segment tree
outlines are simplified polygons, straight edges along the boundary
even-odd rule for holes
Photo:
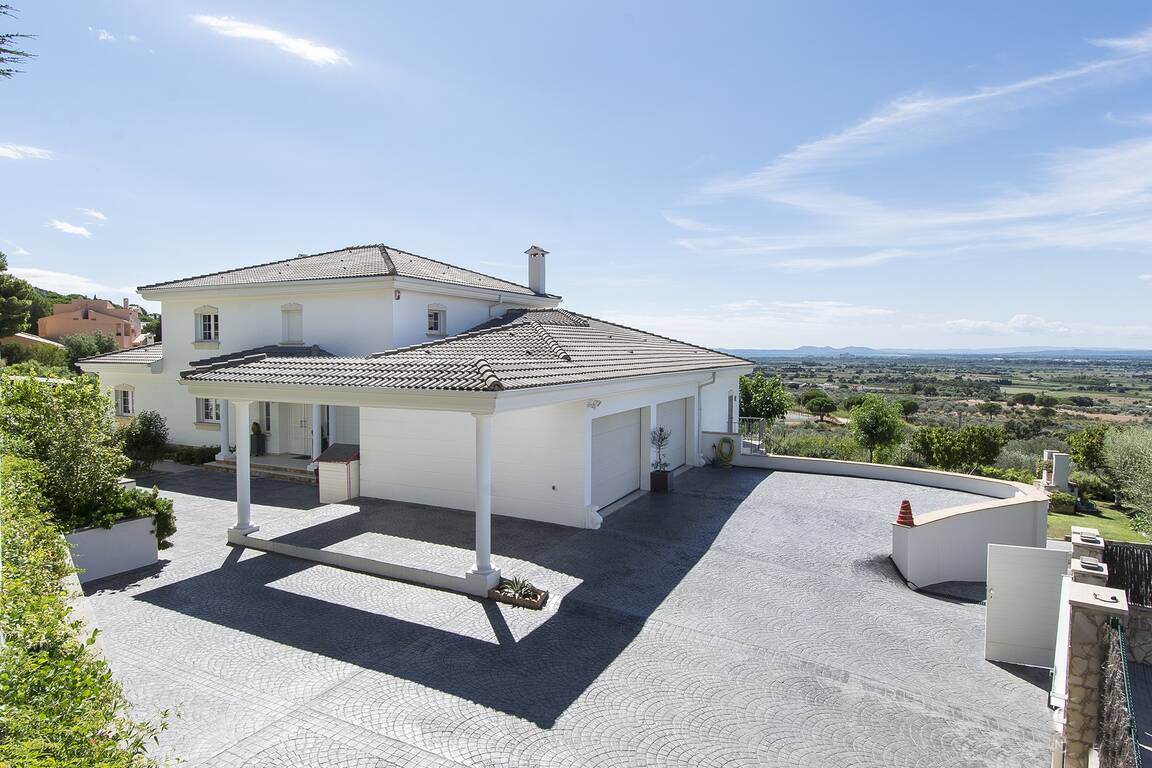
[[[805,410],[811,414],[819,417],[819,421],[824,421],[824,417],[834,412],[838,409],[837,403],[824,393],[819,396],[812,397],[807,400],[804,405]]]
[[[868,460],[872,463],[874,449],[891,447],[899,442],[902,434],[903,424],[901,417],[901,405],[890,401],[882,396],[874,394],[868,394],[861,403],[850,411],[850,428],[858,443],[868,450]]]
[[[853,394],[855,395],[850,395],[844,399],[842,405],[844,410],[849,411],[864,402],[865,395],[859,394]]]
[[[21,71],[11,66],[24,62],[35,55],[17,48],[20,39],[30,39],[32,35],[12,33],[0,33],[0,77],[7,78]],[[8,4],[0,4],[0,16],[14,17],[16,9]]]
[[[752,376],[742,377],[740,381],[741,403],[741,413],[748,416],[773,420],[782,418],[793,404],[792,399],[777,376],[765,377],[762,371]]]
[[[67,350],[69,363],[78,370],[76,366],[77,361],[84,358],[109,353],[116,350],[118,346],[114,336],[96,332],[92,334],[77,334],[63,337],[60,342],[64,344]]]
[[[1020,405],[1031,406],[1036,404],[1037,398],[1034,393],[1026,392],[1013,395],[1010,402],[1014,405]]]
[[[35,290],[28,282],[7,273],[7,256],[0,252],[0,336],[8,336],[27,330],[30,318],[30,313],[35,297]]]
[[[162,328],[161,315],[158,313],[145,313],[142,322],[142,329],[143,333],[153,335],[155,341],[162,341]]]
[[[131,463],[122,453],[122,443],[112,416],[112,400],[101,392],[98,379],[88,376],[78,376],[65,381],[45,381],[29,377],[7,376],[0,387],[0,453],[38,461],[44,468],[44,494],[52,507],[57,523],[66,530],[87,524],[114,504],[120,493],[118,479]]]
[[[1043,407],[1053,408],[1059,404],[1059,399],[1052,395],[1046,393],[1042,393],[1036,397],[1036,404]]]
[[[985,402],[979,404],[977,407],[978,411],[990,419],[995,416],[999,415],[1003,412],[1003,408],[999,403],[991,402]]]
[[[1113,488],[1117,500],[1134,507],[1137,513],[1133,516],[1138,528],[1147,530],[1152,519],[1152,429],[1132,427],[1125,429],[1109,429],[1104,438],[1105,478]]]
[[[928,464],[950,471],[970,470],[977,466],[994,464],[1001,450],[1008,440],[1007,434],[1001,428],[984,425],[970,425],[961,429],[945,427],[925,427],[918,430],[912,439],[912,448],[923,457]]]
[[[1078,468],[1091,472],[1099,472],[1104,465],[1105,455],[1104,451],[1105,441],[1105,436],[1108,430],[1107,426],[1101,425],[1089,427],[1071,434],[1067,438],[1072,460]]]
[[[151,469],[152,465],[164,455],[168,440],[168,429],[164,417],[156,411],[146,410],[137,415],[124,430],[124,451],[136,467],[146,470]]]
[[[799,397],[799,401],[802,406],[806,407],[810,400],[818,398],[829,398],[829,396],[823,389],[816,387],[811,387],[803,390]]]
[[[900,401],[899,405],[903,416],[908,417],[914,415],[920,410],[920,406],[918,402],[910,399]]]

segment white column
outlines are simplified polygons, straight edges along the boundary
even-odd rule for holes
[[[334,409],[334,406],[325,406],[328,426],[329,444],[330,446],[339,442],[336,432],[336,421]]]
[[[230,408],[230,401],[226,400],[220,400],[220,450],[216,456],[216,460],[231,458],[233,455],[230,444],[231,425]]]
[[[491,486],[493,435],[493,416],[489,414],[474,414],[475,422],[475,560],[474,573],[485,575],[493,572],[491,561]]]
[[[312,441],[311,459],[314,463],[321,453],[322,421],[322,406],[314,403],[311,407]]]
[[[250,412],[251,401],[234,401],[237,425],[246,425],[236,430],[236,490],[237,522],[234,530],[243,535],[259,529],[252,525],[251,515],[250,468],[250,429],[245,427],[251,423]]]

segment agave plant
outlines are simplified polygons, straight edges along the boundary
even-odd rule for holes
[[[527,579],[519,577],[511,577],[513,578],[503,580],[500,586],[501,591],[514,597],[525,599],[532,599],[538,594],[538,590]]]

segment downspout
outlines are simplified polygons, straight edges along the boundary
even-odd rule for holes
[[[702,391],[704,387],[709,386],[716,383],[717,372],[714,369],[711,373],[711,380],[698,385],[696,400],[696,428],[694,437],[696,453],[699,460],[703,460],[703,455],[701,451],[701,435],[703,427],[702,420]]]

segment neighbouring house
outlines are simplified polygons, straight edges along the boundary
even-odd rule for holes
[[[671,467],[703,464],[700,430],[731,431],[739,416],[739,377],[753,370],[748,360],[568,311],[545,287],[546,250],[529,248],[527,286],[380,245],[354,247],[141,287],[141,296],[162,303],[163,342],[80,361],[83,370],[96,373],[113,392],[121,416],[154,409],[166,417],[173,442],[222,446],[218,459],[236,464],[238,519],[229,539],[255,547],[248,492],[252,432],[259,431],[267,453],[318,459],[326,445],[353,446],[341,454],[358,457],[360,495],[474,511],[477,517],[477,569],[483,585],[492,579],[486,540],[490,513],[587,528],[600,526],[599,510],[648,485],[653,455],[647,435],[659,425],[674,433],[665,456]]]
[[[38,332],[41,337],[57,340],[71,335],[101,333],[115,338],[118,345],[122,350],[145,344],[149,339],[143,334],[139,310],[129,305],[126,297],[120,307],[106,299],[88,299],[76,299],[69,302],[53,305],[53,314],[38,319]]]
[[[64,349],[64,345],[52,340],[34,334],[23,332],[18,332],[9,336],[0,337],[0,344],[15,344],[24,347],[47,347]]]

